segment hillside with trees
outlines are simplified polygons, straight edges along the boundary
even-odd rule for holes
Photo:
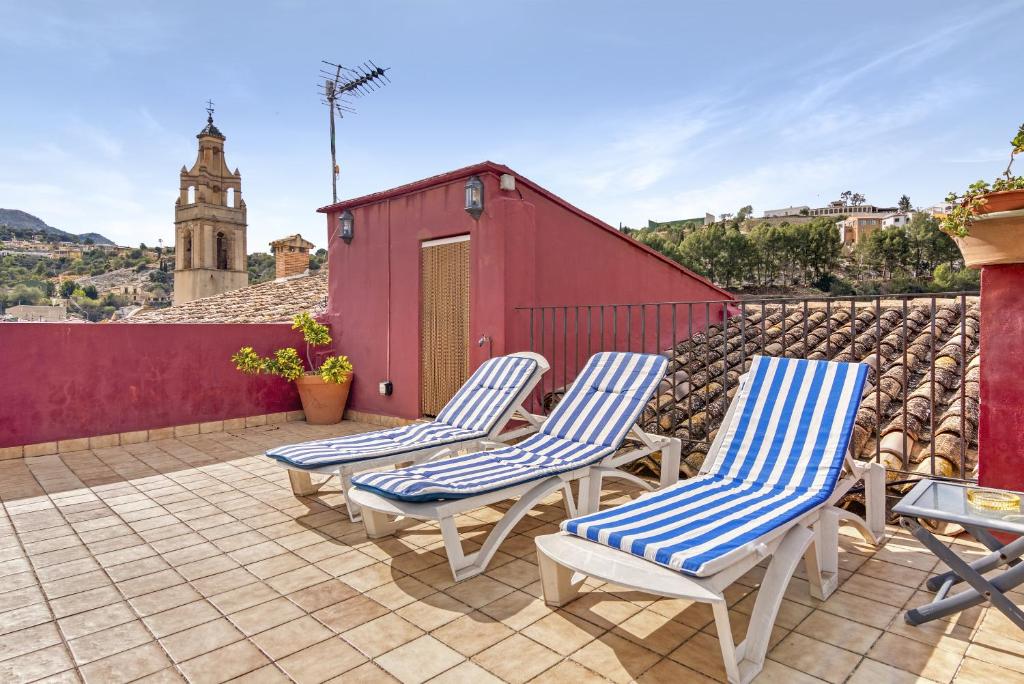
[[[112,241],[97,233],[74,234],[48,225],[42,219],[21,210],[0,208],[0,240],[21,239],[55,243],[63,241],[81,244],[97,244],[114,245]]]
[[[941,231],[938,219],[923,213],[914,213],[908,227],[896,226],[877,229],[851,249],[843,246],[837,224],[844,216],[816,217],[800,223],[758,221],[750,218],[753,209],[747,205],[726,220],[707,225],[689,225],[654,224],[648,228],[627,231],[632,237],[727,289],[750,294],[772,294],[811,289],[833,295],[868,295],[977,289],[978,273],[964,268],[960,253],[952,239]]]

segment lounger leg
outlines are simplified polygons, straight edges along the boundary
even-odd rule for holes
[[[838,585],[838,530],[840,511],[834,508],[828,507],[822,510],[814,527],[814,537],[804,553],[811,595],[816,599],[825,600],[834,592]]]
[[[600,501],[603,473],[599,467],[592,467],[585,476],[580,479],[579,486],[579,491],[577,503],[577,511],[578,515],[585,515],[597,512],[600,508]]]
[[[343,471],[339,471],[339,475],[342,483],[342,490],[345,500],[349,516],[352,522],[357,522],[361,520],[361,508],[349,498],[349,494],[352,488],[351,473]]]
[[[367,537],[372,539],[384,537],[394,534],[401,526],[399,521],[384,513],[371,509],[366,509],[362,511],[362,519]]]
[[[671,438],[668,445],[661,450],[661,461],[660,484],[661,488],[665,488],[678,482],[680,468],[682,443],[680,439],[676,438]]]
[[[715,625],[728,681],[732,684],[743,684],[737,652],[731,630],[731,625],[728,613],[728,606],[724,600],[712,602]]]
[[[739,662],[739,675],[735,681],[746,684],[762,670],[772,631],[783,596],[801,557],[815,538],[815,532],[798,524],[789,530],[776,550],[759,589],[744,641],[736,649],[736,658]],[[723,628],[718,627],[720,639]],[[730,682],[734,681],[730,673]]]
[[[573,579],[574,571],[556,562],[538,549],[538,563],[543,595],[546,604],[555,607],[562,606],[576,598],[585,578],[581,575],[574,583]]]
[[[886,468],[880,463],[870,463],[864,477],[866,508],[866,520],[868,529],[874,537],[871,541],[876,547],[883,545],[887,538],[885,523],[886,514],[885,510],[886,498]]]
[[[310,496],[316,493],[321,487],[312,484],[310,473],[306,472],[288,469],[288,473],[291,490],[295,496]]]

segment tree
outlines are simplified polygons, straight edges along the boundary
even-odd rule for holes
[[[84,296],[90,299],[99,299],[98,291],[95,285],[90,284],[83,288]]]
[[[738,223],[742,223],[745,219],[749,218],[753,212],[752,205],[746,205],[738,210],[735,216],[735,221]]]
[[[684,265],[716,282],[719,280],[720,270],[725,253],[726,230],[723,224],[717,223],[689,233],[679,246],[680,260]]]
[[[961,258],[960,252],[952,238],[941,230],[939,221],[932,216],[922,213],[914,213],[906,230],[910,254],[909,264],[916,276],[926,276],[932,273],[939,264],[947,263],[951,266]]]
[[[77,288],[77,284],[71,280],[63,280],[60,285],[59,290],[60,298],[68,299]]]
[[[911,201],[908,195],[904,194],[900,198],[898,204],[898,208],[900,212],[908,213],[912,210],[912,206]]]
[[[866,200],[866,198],[863,194],[859,193],[853,193],[850,198],[851,205],[859,205],[863,204]]]
[[[87,245],[91,245],[95,244],[95,240],[93,238],[89,237],[83,240],[83,244]]]

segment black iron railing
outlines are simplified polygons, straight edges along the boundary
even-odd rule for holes
[[[926,476],[975,481],[977,448],[979,316],[977,292],[902,295],[662,302],[526,307],[518,309],[519,325],[527,327],[530,349],[546,356],[553,367],[542,381],[533,408],[546,413],[594,352],[611,350],[662,353],[669,358],[669,371],[640,421],[646,430],[680,437],[684,443],[684,459],[694,471],[706,453],[752,354],[865,362],[872,368],[854,429],[853,447],[856,457],[884,462],[894,480]]]

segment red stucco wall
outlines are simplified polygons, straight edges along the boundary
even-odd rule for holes
[[[286,324],[102,324],[0,323],[0,358],[4,359],[0,387],[0,447],[164,427],[301,409],[294,385],[275,377],[248,377],[236,371],[229,357],[242,346],[250,345],[263,355],[281,346],[295,346],[302,338]]]
[[[517,175],[517,190],[500,191],[498,174],[512,170],[487,163],[393,191],[327,207],[331,279],[327,317],[335,333],[335,350],[348,355],[357,369],[349,404],[353,409],[408,418],[419,417],[420,242],[469,233],[471,241],[471,366],[488,357],[530,348],[529,315],[515,308],[525,306],[647,302],[673,300],[720,300],[730,296]],[[473,174],[479,175],[485,184],[485,210],[477,222],[464,211],[464,183]],[[647,352],[670,344],[670,310],[662,310],[662,340],[654,340],[655,310],[648,311]],[[552,377],[561,377],[577,365],[574,345],[564,364],[561,349],[540,349],[536,338],[534,347],[555,357]],[[355,236],[350,245],[336,237],[337,216],[344,208],[353,212]],[[377,383],[390,378],[395,390],[391,397],[379,396]],[[640,325],[632,329],[633,350],[640,350]],[[629,347],[623,320],[617,348]],[[485,335],[492,339],[491,345],[480,348],[474,342]],[[695,330],[704,324],[703,312],[696,313]],[[681,317],[677,322],[682,331],[688,322]]]
[[[981,485],[1024,491],[1024,384],[1020,381],[1024,366],[1024,264],[983,267],[981,296],[981,359],[979,449],[979,474]]]

